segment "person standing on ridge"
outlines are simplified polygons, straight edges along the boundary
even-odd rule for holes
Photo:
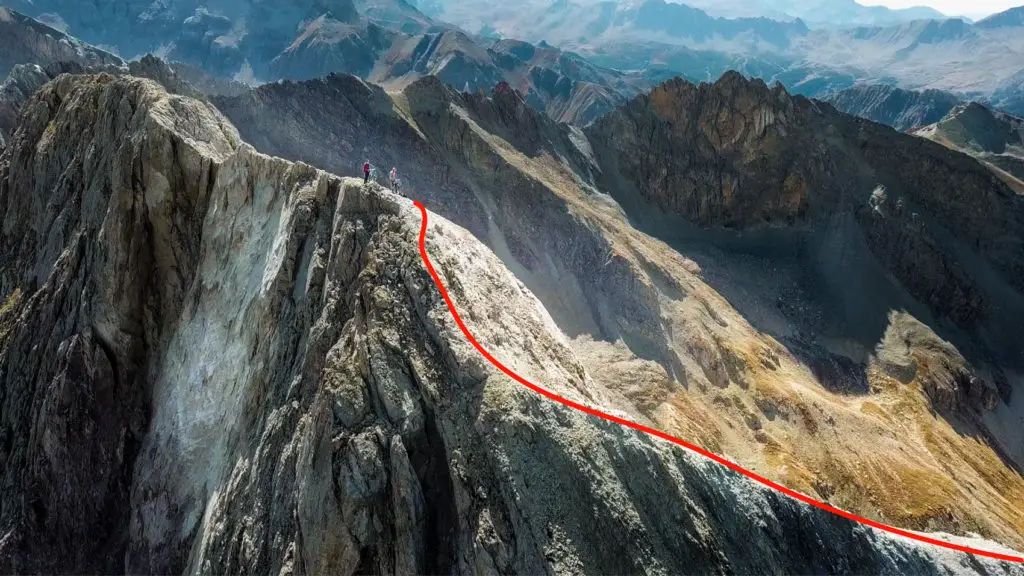
[[[392,191],[397,191],[396,185],[397,179],[397,171],[396,167],[393,167],[390,173],[390,182]]]
[[[368,159],[364,162],[363,167],[364,181],[364,185],[368,183],[370,172],[370,163]]]

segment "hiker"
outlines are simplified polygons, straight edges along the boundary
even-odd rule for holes
[[[396,182],[397,184],[397,171],[396,167],[393,167],[390,173],[390,179],[391,187],[392,191],[397,191]]]
[[[364,184],[367,184],[369,179],[370,173],[370,163],[367,158],[363,166],[364,180]]]

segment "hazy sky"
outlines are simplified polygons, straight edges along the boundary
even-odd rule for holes
[[[877,5],[882,5],[892,8],[904,8],[914,6],[929,6],[948,15],[966,15],[970,16],[985,15],[1002,11],[1012,7],[1024,4],[1024,0],[857,0],[860,4],[868,6]]]

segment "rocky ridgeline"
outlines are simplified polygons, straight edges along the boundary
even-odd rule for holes
[[[99,71],[102,64],[122,64],[120,59],[23,15],[29,14],[70,30],[86,41],[113,48],[129,59],[156,52],[190,71],[183,75],[206,93],[239,94],[230,82],[196,78],[191,72],[207,72],[223,78],[243,77],[270,81],[282,79],[306,80],[339,72],[353,74],[376,83],[402,85],[432,74],[459,90],[488,90],[499,82],[509,81],[530,98],[530,103],[557,120],[584,125],[652,84],[643,73],[625,73],[591,64],[580,56],[549,46],[512,41],[494,42],[476,37],[447,24],[435,22],[402,0],[356,4],[351,0],[274,0],[255,3],[230,1],[207,7],[183,0],[110,2],[105,0],[88,5],[62,0],[9,0],[8,7],[0,16],[0,28],[10,40],[0,55],[0,78],[15,64],[73,60]]]
[[[391,573],[431,572],[621,573],[738,572],[1004,572],[1015,567],[894,538],[785,498],[682,450],[550,403],[498,373],[461,336],[419,258],[416,242],[421,217],[410,203],[383,190],[254,152],[219,112],[201,101],[170,95],[151,81],[107,76],[61,76],[32,98],[0,163],[1,287],[7,299],[0,313],[0,450],[4,490],[0,505],[0,570],[12,572]],[[496,355],[524,375],[583,402],[601,403],[601,396],[542,307],[493,254],[461,228],[431,214],[426,246],[471,329]]]
[[[5,76],[16,65],[29,63],[42,65],[54,62],[68,61],[78,62],[84,66],[107,67],[123,67],[124,63],[119,57],[83,42],[24,15],[4,7],[0,7],[0,77]]]

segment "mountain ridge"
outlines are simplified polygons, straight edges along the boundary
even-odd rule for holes
[[[969,23],[962,18],[924,17],[882,24],[860,23],[852,27],[807,27],[803,18],[792,22],[714,18],[695,8],[658,1],[625,5],[613,3],[564,2],[551,9],[543,2],[528,3],[513,10],[492,7],[487,1],[443,5],[437,16],[474,31],[486,26],[493,34],[537,41],[542,39],[585,56],[594,62],[627,70],[662,65],[690,78],[712,81],[730,68],[770,81],[781,80],[789,89],[815,98],[861,83],[891,84],[907,90],[939,89],[959,93],[963,99],[999,99],[995,104],[1020,113],[1016,101],[1000,93],[1015,90],[1014,86],[1004,87],[1021,69],[1020,26],[1008,15],[1005,27]],[[651,30],[633,26],[632,15],[645,6],[662,16]],[[808,11],[822,13],[829,8],[807,3]],[[684,22],[703,22],[694,33]],[[942,56],[951,50],[959,55],[956,62]],[[680,18],[668,19],[672,10],[680,14]]]
[[[948,193],[947,171],[964,169],[972,181],[1012,219],[1019,208],[1000,194],[1011,194],[983,166],[937,146],[876,126],[865,131],[880,180],[870,182],[855,201],[837,189],[831,196],[852,212],[827,224],[809,216],[829,209],[824,195],[802,217],[784,204],[766,204],[779,218],[765,225],[753,214],[735,230],[722,227],[721,211],[707,211],[709,230],[681,218],[667,221],[640,196],[630,200],[630,188],[614,178],[633,174],[616,165],[635,155],[621,140],[636,130],[646,131],[640,151],[651,142],[675,150],[644,120],[602,126],[603,119],[585,130],[559,126],[535,112],[512,91],[497,90],[490,95],[460,93],[426,77],[398,93],[353,97],[352,112],[316,113],[331,96],[322,80],[263,88],[254,100],[217,100],[218,105],[259,149],[343,172],[356,170],[367,156],[379,167],[397,166],[407,193],[469,230],[492,249],[540,301],[594,367],[617,361],[604,384],[614,390],[642,369],[644,384],[622,391],[650,419],[711,449],[744,456],[758,470],[773,473],[748,447],[764,442],[781,450],[799,450],[788,441],[796,431],[755,432],[783,424],[709,402],[716,390],[747,386],[760,407],[776,396],[773,371],[759,372],[758,356],[779,357],[791,379],[838,394],[905,394],[903,384],[884,384],[889,363],[865,358],[892,358],[895,333],[924,334],[921,351],[937,345],[954,370],[912,380],[928,406],[974,422],[975,409],[1013,419],[1016,355],[1001,335],[992,351],[975,338],[973,325],[991,323],[990,302],[1009,305],[994,334],[1010,334],[1016,297],[1006,300],[1000,279],[993,286],[970,260],[960,260],[941,227],[914,231],[912,210],[936,210],[919,206],[887,158],[918,154],[921,146],[942,168],[934,171],[940,198]],[[733,76],[713,91],[731,88],[748,109],[708,108],[742,135],[745,118],[771,118],[759,107],[758,84]],[[989,422],[1002,440],[991,439],[996,460],[985,465],[999,470],[998,458],[1021,459],[1009,429]],[[833,130],[855,150],[863,146],[858,120],[843,115]],[[749,438],[736,445],[728,428],[710,422],[750,417]],[[824,417],[802,399],[779,400],[792,415],[804,411],[810,423]],[[822,263],[843,261],[832,250],[848,253],[861,268],[845,272]],[[880,182],[890,187],[885,208],[871,209],[873,192]],[[790,475],[783,480],[810,493],[820,493],[802,476]],[[285,129],[252,121],[260,117],[288,118]],[[801,277],[840,278],[825,292],[817,279],[802,285]],[[800,130],[776,114],[777,123],[799,142]],[[753,148],[748,154],[786,158],[778,150]],[[793,177],[792,191],[815,189],[808,175],[804,185]],[[658,390],[672,390],[672,380],[684,383],[684,389],[663,398]],[[664,156],[655,155],[650,165],[676,169]],[[795,281],[769,285],[765,277],[791,276]],[[301,114],[288,113],[293,101],[308,102]],[[916,413],[919,397],[907,398],[907,414]],[[921,366],[940,366],[936,357],[921,356]],[[669,100],[665,105],[688,115],[686,106]],[[833,453],[829,466],[842,469],[841,457]],[[813,110],[814,102],[804,100],[795,110]],[[800,458],[815,462],[822,455],[808,452]],[[838,112],[819,111],[823,119],[838,118]],[[887,314],[890,309],[908,309],[908,316]],[[874,498],[872,505],[890,507],[885,498]],[[892,275],[915,280],[902,287]],[[779,191],[765,186],[765,198]],[[799,417],[786,424],[802,428]],[[778,300],[778,311],[764,305]],[[917,262],[900,254],[919,254]],[[863,352],[850,351],[856,340]],[[718,96],[705,101],[719,107]],[[855,445],[842,450],[860,454]],[[807,254],[793,258],[773,254]]]
[[[0,238],[26,249],[7,253],[0,277],[4,290],[22,286],[0,313],[6,378],[36,362],[49,367],[5,390],[2,413],[31,423],[5,440],[5,473],[25,499],[0,500],[0,519],[19,522],[0,544],[0,563],[16,571],[86,569],[116,571],[122,546],[126,571],[385,571],[614,571],[695,566],[724,570],[766,565],[827,570],[998,571],[1007,567],[890,537],[755,488],[687,453],[548,404],[488,368],[458,334],[416,253],[418,211],[383,189],[256,153],[210,105],[166,93],[151,81],[105,76],[61,76],[32,98],[11,147],[0,158],[0,196],[24,199],[23,187],[81,196],[44,244],[14,230]],[[514,354],[516,368],[587,404],[613,402],[587,375],[541,305],[492,254],[463,230],[432,214],[426,245],[473,330],[501,357]],[[48,186],[56,170],[34,183],[17,175],[26,156],[57,168],[79,165],[93,137],[114,145],[93,158],[80,189]],[[77,321],[51,323],[51,336],[32,358],[12,354],[33,342],[39,322],[57,321],[62,298],[76,299]],[[123,188],[103,184],[135,160],[144,155],[141,177]],[[44,206],[28,203],[3,203],[26,223],[43,216]],[[135,236],[150,246],[125,251],[123,226],[152,231]],[[776,538],[751,541],[746,525],[776,530]],[[648,488],[666,481],[677,498],[658,498]],[[75,467],[81,458],[107,454],[104,466]],[[124,258],[133,258],[151,274],[131,274]],[[147,208],[135,213],[128,197],[137,195]],[[518,353],[526,346],[541,355],[532,361]],[[133,438],[125,452],[116,449],[125,434]],[[489,302],[499,297],[507,305],[495,313]],[[54,451],[54,441],[81,449]],[[56,440],[27,431],[50,429]],[[92,117],[79,106],[99,103]],[[38,394],[41,412],[25,397]],[[655,469],[630,465],[639,457]],[[142,374],[155,377],[149,393]],[[96,539],[99,524],[111,537]]]
[[[1019,6],[989,16],[975,23],[976,26],[987,28],[995,28],[1024,26],[1024,6]]]
[[[954,150],[958,150],[977,158],[992,170],[1020,194],[1024,194],[1024,119],[990,109],[980,104],[971,102],[955,107],[945,116],[933,124],[919,128],[915,134],[935,141]]]
[[[88,40],[138,55],[159,50],[167,59],[201,67],[218,76],[265,80],[314,78],[333,72],[352,73],[375,82],[400,87],[425,74],[439,75],[459,89],[488,90],[500,80],[506,81],[555,118],[583,125],[674,74],[710,81],[732,68],[768,81],[781,81],[792,91],[817,98],[858,84],[883,83],[909,90],[946,90],[966,100],[985,101],[1014,113],[1022,113],[1019,81],[1024,45],[1010,10],[1000,26],[971,24],[960,18],[920,19],[884,25],[809,29],[803,20],[779,21],[766,18],[720,18],[682,4],[653,0],[625,5],[574,0],[556,4],[532,3],[495,8],[481,17],[482,5],[464,3],[447,16],[454,24],[434,20],[402,0],[363,0],[333,7],[313,4],[287,8],[268,1],[255,13],[235,1],[194,11],[186,0],[174,0],[154,11],[132,3],[125,13],[115,11],[101,28],[63,0],[27,2],[14,5],[38,16],[66,12],[64,20]],[[506,37],[532,43],[533,50],[560,52],[559,58],[530,62],[502,49]],[[954,63],[940,55],[952,49],[960,55]],[[133,26],[149,34],[129,34]]]
[[[363,15],[350,1],[329,11],[311,12],[308,20],[296,20],[292,10],[282,14],[249,14],[238,7],[235,21],[200,7],[183,21],[180,31],[170,25],[175,11],[184,10],[184,3],[167,5],[164,20],[149,45],[135,45],[144,41],[135,36],[123,47],[146,52],[162,48],[168,60],[200,68],[220,77],[253,76],[264,79],[309,79],[335,72],[352,73],[377,83],[402,86],[424,75],[438,75],[461,90],[491,89],[498,81],[507,81],[530,98],[531,103],[561,121],[585,124],[651,84],[645,73],[624,73],[597,67],[579,57],[548,46],[530,46],[531,58],[521,59],[503,43],[491,45],[454,28],[432,22],[407,5],[395,7],[388,3],[371,3],[361,8],[382,19],[380,23]],[[94,40],[117,44],[124,35],[115,26],[132,27],[131,13],[113,22],[108,32],[96,31]],[[277,25],[243,29],[248,21],[280,21]],[[39,16],[45,5],[24,5]],[[294,33],[286,31],[289,20],[300,29]],[[153,26],[153,18],[136,15]],[[269,2],[259,10],[272,11]],[[34,20],[32,26],[45,27]]]

